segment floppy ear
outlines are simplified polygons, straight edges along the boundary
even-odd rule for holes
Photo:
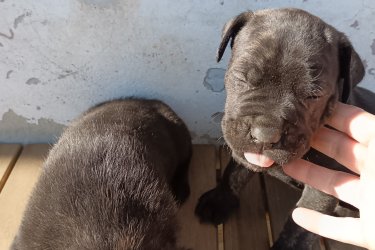
[[[245,12],[244,12],[228,21],[225,25],[222,32],[222,37],[220,45],[217,52],[217,56],[216,58],[218,63],[220,61],[226,48],[229,41],[232,37],[231,46],[232,48],[233,44],[233,40],[234,38],[240,30],[253,15],[253,12],[249,11]]]
[[[340,87],[342,88],[341,93],[341,102],[347,102],[348,99],[353,88],[361,81],[364,76],[365,72],[363,64],[359,56],[351,44],[347,37],[342,33],[339,42],[339,52],[340,74],[340,80],[344,83]]]

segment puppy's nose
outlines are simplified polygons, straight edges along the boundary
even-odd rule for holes
[[[256,126],[258,127],[253,127],[251,130],[251,136],[260,142],[267,143],[276,143],[280,140],[281,136],[281,130],[276,128],[268,127],[262,127]]]

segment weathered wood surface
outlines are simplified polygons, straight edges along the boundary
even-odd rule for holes
[[[208,190],[213,188],[216,184],[216,164],[217,158],[215,148],[214,146],[206,145],[195,145],[189,171],[189,182],[191,191],[190,196],[187,201],[183,205],[179,212],[179,219],[181,227],[179,234],[179,245],[188,248],[195,249],[216,250],[218,246],[217,237],[217,231],[216,227],[209,225],[200,223],[194,212],[195,207],[201,194]]]
[[[18,157],[19,157],[19,153],[21,152],[22,146],[18,144],[0,144],[0,193],[4,186],[7,179],[12,170],[15,163]]]
[[[229,250],[231,249],[238,250],[258,249],[257,250],[269,249],[269,239],[267,227],[266,212],[261,182],[260,175],[256,173],[252,178],[243,191],[240,198],[240,207],[236,214],[229,219],[224,225],[224,249]],[[228,151],[221,147],[220,154],[220,158],[222,173],[229,161],[229,156]]]
[[[23,212],[27,203],[29,196],[35,183],[39,176],[42,165],[49,148],[49,145],[45,144],[35,144],[33,145],[28,145],[24,147],[9,176],[0,195],[0,249],[8,249],[17,231],[19,225],[21,221]]]
[[[240,210],[224,224],[217,227],[210,225],[200,224],[194,213],[198,198],[205,192],[216,186],[217,177],[224,169],[229,159],[229,153],[222,148],[216,148],[211,145],[194,145],[193,155],[190,167],[189,178],[191,189],[191,195],[181,208],[178,215],[180,224],[180,230],[178,234],[178,242],[180,246],[197,250],[253,250],[267,250],[281,230],[286,218],[300,196],[301,192],[291,188],[279,181],[260,174],[255,175],[247,185],[240,198]],[[39,176],[42,165],[50,146],[45,144],[39,144],[22,146],[15,144],[0,144],[0,249],[8,249],[18,229],[29,196],[36,181]],[[324,240],[321,244],[317,243],[314,250],[357,250],[362,249],[330,240]]]

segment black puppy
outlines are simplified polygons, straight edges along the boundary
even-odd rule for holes
[[[225,170],[221,183],[214,189],[203,195],[200,199],[196,211],[201,220],[216,224],[224,222],[239,205],[238,197],[241,190],[255,172],[264,172],[297,187],[304,187],[283,173],[280,166],[294,159],[304,157],[309,160],[333,169],[344,170],[338,163],[314,150],[310,150],[310,138],[323,125],[334,109],[337,101],[346,102],[354,86],[363,78],[364,70],[362,62],[345,35],[315,16],[298,9],[270,9],[253,12],[245,12],[232,19],[225,25],[217,58],[219,62],[226,47],[231,39],[232,55],[225,77],[227,96],[222,124],[224,138],[232,152],[232,159]],[[299,227],[289,218],[273,249],[310,249],[317,236]],[[297,205],[329,214],[333,213],[338,203],[337,199],[305,185],[302,196]]]
[[[146,250],[177,249],[175,234],[177,230],[176,215],[178,204],[184,201],[189,195],[187,172],[192,150],[189,132],[181,119],[165,104],[157,100],[125,99],[104,103],[89,110],[67,128],[50,152],[27,207],[18,234],[13,242],[12,249],[23,250],[41,249],[62,250],[70,249],[113,250],[148,249]]]

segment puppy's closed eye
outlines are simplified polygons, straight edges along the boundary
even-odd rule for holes
[[[312,84],[308,85],[306,90],[304,91],[304,95],[303,95],[305,100],[317,100],[325,96],[324,88],[322,86],[324,83],[325,82],[321,80],[317,80]]]
[[[322,97],[323,96],[313,94],[308,96],[307,95],[306,100],[316,100]]]

